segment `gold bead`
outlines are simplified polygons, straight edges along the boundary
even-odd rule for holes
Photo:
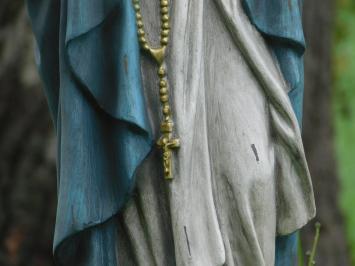
[[[158,74],[161,78],[165,76],[166,74],[165,68],[162,66],[160,66],[158,70]]]
[[[162,30],[161,35],[163,37],[168,37],[169,34],[169,30]]]
[[[166,0],[161,0],[160,4],[162,8],[163,7],[167,7],[168,5],[168,1]]]
[[[168,43],[168,37],[164,37],[162,38],[161,39],[161,44],[163,45],[167,45]]]
[[[149,50],[150,48],[148,44],[146,43],[144,43],[142,47],[144,50]]]
[[[162,95],[160,96],[160,100],[163,104],[164,103],[168,102],[169,98],[169,95],[167,94]]]
[[[171,111],[170,113],[170,106],[168,104],[164,104],[163,107],[163,114],[166,115],[170,115]]]
[[[139,0],[133,0],[133,2],[132,0],[133,4],[139,4]]]
[[[162,24],[162,28],[165,29],[170,29],[170,26],[168,22],[166,22]]]
[[[173,129],[173,125],[174,125],[172,121],[170,119],[169,121],[165,121],[161,123],[161,132],[164,133],[171,133]]]
[[[143,24],[142,20],[137,20],[137,22],[136,23],[138,28],[141,29],[143,28]]]
[[[161,87],[166,87],[167,83],[166,80],[162,80],[164,79],[160,80],[159,85]]]
[[[169,10],[168,7],[161,7],[161,14],[168,14]]]
[[[134,3],[134,8],[136,12],[140,11],[140,7],[138,3],[136,3],[135,5]]]
[[[168,91],[167,87],[161,87],[159,91],[160,95],[165,95],[169,92]]]
[[[136,20],[141,20],[142,18],[142,16],[140,12],[136,12]]]
[[[146,44],[147,42],[145,38],[146,37],[141,36],[139,39],[139,40],[142,44]]]
[[[161,19],[163,22],[168,22],[169,20],[169,16],[166,14],[164,14]]]
[[[145,34],[145,32],[143,28],[139,28],[141,29],[138,29],[138,36],[143,37]]]

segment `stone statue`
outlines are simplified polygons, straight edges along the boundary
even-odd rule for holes
[[[125,0],[28,0],[29,11],[38,47],[38,63],[58,137],[58,207],[54,245],[54,254],[58,265],[168,265],[214,266],[219,265],[293,265],[295,234],[290,235],[307,223],[315,214],[312,186],[304,154],[298,121],[301,117],[303,74],[302,56],[304,49],[300,1],[264,0],[137,1]],[[278,245],[278,241],[290,242],[290,249]]]

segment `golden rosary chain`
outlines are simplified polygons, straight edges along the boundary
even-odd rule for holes
[[[159,82],[159,87],[160,101],[162,105],[163,121],[161,122],[160,129],[162,135],[157,142],[158,146],[163,150],[163,163],[165,179],[172,179],[172,150],[180,147],[180,140],[172,136],[174,125],[172,118],[170,103],[169,102],[168,85],[166,77],[166,70],[163,64],[165,58],[166,48],[169,42],[169,33],[170,29],[169,20],[169,4],[168,0],[160,0],[161,29],[160,40],[161,47],[154,48],[149,45],[146,38],[139,0],[132,0],[136,16],[137,32],[140,44],[143,50],[147,51],[155,60],[159,66],[158,70]]]
[[[160,42],[162,46],[168,46],[170,26],[169,23],[169,4],[168,0],[160,0],[161,23],[161,25]],[[138,36],[141,47],[145,50],[149,51],[151,48],[146,39],[146,36],[144,28],[144,23],[143,23],[139,0],[133,0],[133,5],[135,10],[136,16],[136,22],[138,30]]]

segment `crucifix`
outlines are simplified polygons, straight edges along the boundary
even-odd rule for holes
[[[139,0],[133,0],[133,5],[135,10],[136,16],[137,32],[140,44],[143,50],[148,52],[158,65],[159,87],[160,101],[162,105],[163,121],[161,122],[160,129],[162,135],[157,142],[158,147],[162,150],[163,167],[165,179],[169,180],[173,179],[172,170],[172,151],[180,147],[180,138],[173,138],[173,132],[174,126],[170,104],[169,102],[168,85],[166,77],[166,70],[164,66],[164,62],[166,53],[166,48],[169,42],[169,32],[170,28],[169,21],[169,4],[168,0],[160,0],[161,16],[161,34],[160,39],[161,47],[153,48],[149,45],[145,37],[144,26],[140,9]]]

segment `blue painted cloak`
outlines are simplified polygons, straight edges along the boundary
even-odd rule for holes
[[[57,165],[58,202],[54,241],[54,257],[57,265],[94,266],[116,266],[116,238],[117,230],[114,217],[126,202],[134,186],[134,172],[149,152],[153,144],[152,136],[148,121],[140,74],[139,53],[134,14],[130,0],[27,0],[29,14],[37,44],[37,61],[58,140],[58,160]],[[301,20],[301,11],[302,3],[298,0],[244,0],[243,5],[251,21],[263,35],[275,54],[285,78],[291,87],[290,98],[299,122],[301,122],[303,90],[303,64],[302,57],[305,48]],[[296,235],[280,237],[276,240],[276,264],[280,266],[293,265],[291,257],[295,258],[295,247]]]

